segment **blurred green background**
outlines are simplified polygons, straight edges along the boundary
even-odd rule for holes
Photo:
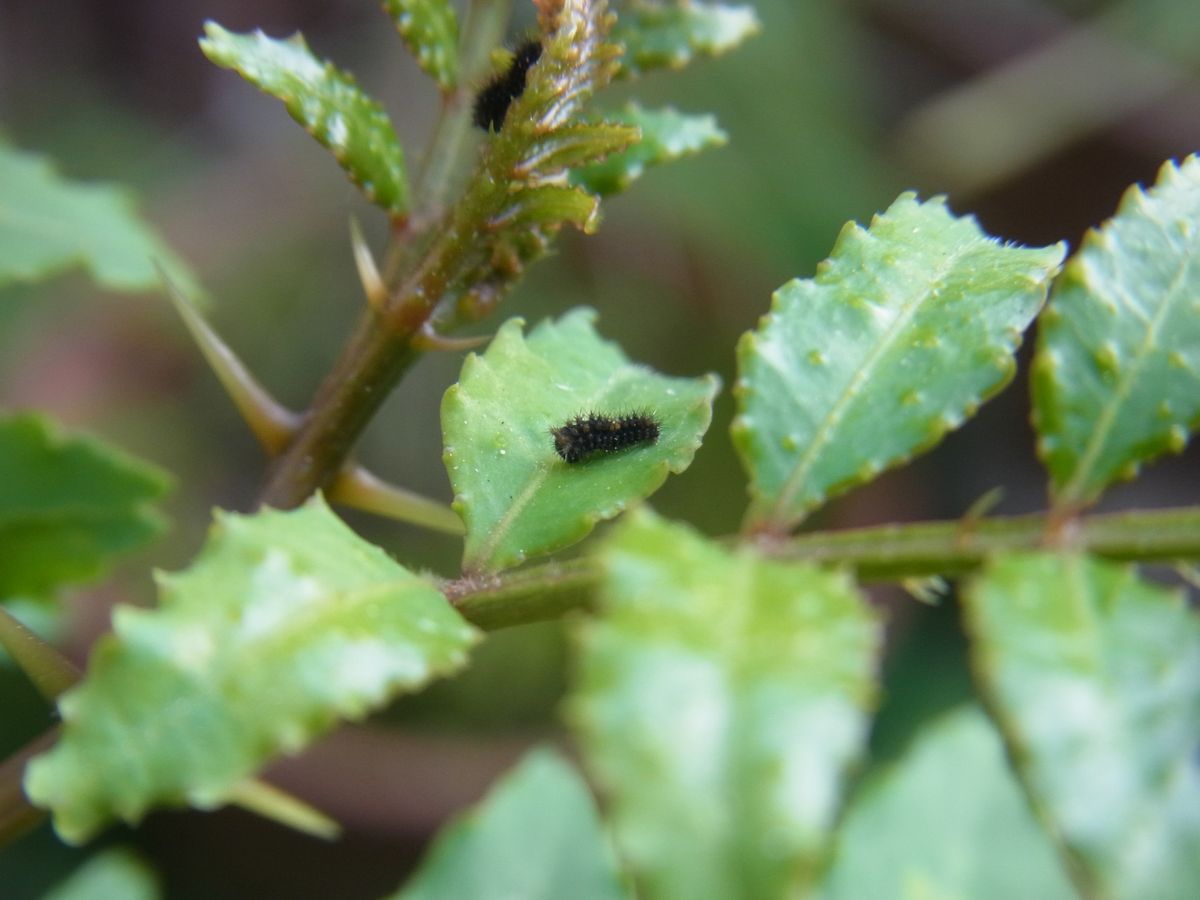
[[[600,310],[599,328],[636,359],[676,376],[714,371],[732,385],[735,341],[766,311],[772,290],[794,277],[809,277],[847,219],[866,221],[904,189],[947,194],[956,213],[973,212],[990,234],[1025,243],[1072,242],[1112,213],[1126,185],[1152,180],[1163,160],[1200,150],[1200,20],[1194,0],[1104,3],[1081,0],[758,0],[763,32],[730,56],[616,87],[601,99],[713,112],[732,139],[727,147],[653,172],[606,206],[597,236],[566,235],[487,325],[516,314],[533,321],[583,303]],[[376,249],[386,240],[386,224],[276,102],[204,59],[195,45],[205,19],[279,36],[301,29],[316,53],[337,61],[386,104],[413,161],[432,123],[437,97],[371,0],[5,0],[0,6],[0,129],[20,148],[49,154],[69,178],[119,181],[138,189],[146,215],[193,266],[213,297],[210,321],[282,401],[302,409],[363,303],[349,248],[347,219],[358,217]],[[562,739],[555,711],[570,674],[564,628],[546,625],[497,634],[482,648],[471,671],[275,767],[273,779],[333,814],[348,827],[342,842],[326,845],[239,812],[155,814],[137,831],[118,829],[92,848],[69,850],[44,825],[0,853],[0,897],[37,897],[103,844],[132,843],[153,862],[170,897],[374,897],[395,888],[444,817],[473,800],[533,742]],[[264,459],[162,296],[103,295],[80,273],[0,294],[0,405],[45,408],[69,424],[95,431],[176,474],[171,535],[106,585],[71,596],[65,647],[81,663],[116,601],[150,602],[150,567],[179,568],[197,551],[214,506],[249,509],[263,475]],[[1045,483],[1035,460],[1023,372],[1015,384],[931,454],[830,505],[813,524],[830,527],[957,516],[989,488],[1005,488],[997,513],[1029,512],[1042,504]],[[896,591],[878,590],[891,624],[884,702],[873,740],[875,762],[891,759],[925,717],[970,694],[954,604],[920,607]],[[462,362],[458,353],[422,359],[368,431],[360,454],[378,473],[444,501],[451,495],[440,459],[439,402]],[[733,402],[726,389],[705,446],[688,472],[667,482],[654,505],[715,535],[736,530],[745,504],[744,479],[727,437]],[[1200,475],[1195,447],[1108,496],[1109,508],[1198,502]],[[351,523],[406,564],[454,575],[459,548],[455,540],[353,514]],[[0,756],[19,748],[52,724],[51,713],[16,672],[0,663]],[[519,0],[514,36],[532,23],[532,4]]]

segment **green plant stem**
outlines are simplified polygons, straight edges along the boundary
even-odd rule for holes
[[[1072,549],[1121,562],[1172,562],[1200,558],[1200,506],[1171,509],[1122,512],[1075,519],[1063,526],[1057,538],[1047,538],[1050,514],[880,526],[800,535],[780,545],[775,557],[850,567],[863,581],[884,581],[935,575],[959,576],[975,568],[988,558],[999,553],[1029,551],[1055,546]]]
[[[29,678],[43,698],[52,702],[63,692],[75,684],[81,676],[77,667],[54,647],[40,638],[0,606],[0,643],[18,666]]]
[[[297,507],[316,491],[327,486],[338,473],[360,435],[402,375],[418,356],[410,344],[411,333],[395,332],[384,323],[373,309],[366,309],[335,365],[319,389],[310,409],[287,449],[275,460],[260,498],[263,504],[282,509]]]
[[[473,248],[474,239],[484,224],[477,203],[440,221],[439,231],[420,254],[406,255],[410,243],[390,249],[389,260],[401,259],[399,285],[384,311],[367,308],[320,388],[289,446],[275,459],[260,498],[260,503],[282,509],[296,508],[315,492],[328,486],[340,471],[361,434],[397,383],[421,354],[412,342],[452,283],[456,271]],[[464,133],[469,126],[469,107],[461,90],[447,95],[417,185],[418,218],[437,216],[453,174],[459,166]],[[512,0],[474,0],[463,39],[464,79],[470,81],[486,63],[489,50],[498,42],[511,16]],[[397,241],[416,242],[420,235],[404,231]]]
[[[443,585],[443,591],[451,603],[473,624],[485,630],[496,630],[510,626],[558,618],[572,610],[585,608],[600,577],[599,564],[593,557],[583,557],[566,562],[554,562],[507,574],[481,578],[466,578]]]
[[[1200,559],[1200,507],[1096,515],[1073,521],[1051,540],[1047,538],[1048,514],[882,526],[804,534],[785,541],[761,545],[765,553],[774,558],[851,568],[862,581],[892,581],[915,577],[966,574],[997,553],[1039,550],[1050,546],[1087,552],[1110,560],[1126,562],[1177,562]],[[587,556],[567,563],[550,563],[483,580],[462,579],[444,587],[446,595],[463,616],[485,631],[556,618],[573,609],[585,608],[601,578],[600,564]]]

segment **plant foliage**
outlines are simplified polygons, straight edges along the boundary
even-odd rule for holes
[[[611,80],[726,52],[760,27],[751,7],[687,0],[604,0],[537,0],[539,53],[501,122],[470,142],[468,93],[508,19],[506,4],[476,4],[461,26],[448,0],[383,0],[384,10],[436,88],[443,108],[411,193],[400,144],[382,107],[304,43],[207,27],[203,52],[279,99],[390,218],[392,242],[380,267],[356,230],[354,255],[369,302],[353,338],[303,415],[279,406],[185,302],[178,307],[273,461],[264,507],[249,516],[218,512],[206,544],[188,569],[159,577],[156,607],[118,606],[79,683],[72,663],[5,613],[0,630],[16,664],[59,704],[62,730],[0,767],[0,838],[10,838],[41,808],[65,841],[84,842],[115,821],[137,823],[153,808],[245,803],[310,831],[325,828],[320,814],[252,779],[272,759],[464,666],[481,630],[578,613],[566,718],[605,802],[556,754],[538,750],[441,835],[399,898],[735,898],[1010,897],[1188,900],[1200,894],[1200,618],[1183,597],[1101,557],[1194,564],[1200,557],[1200,507],[1083,517],[1108,486],[1166,450],[1180,450],[1200,417],[1200,159],[1166,164],[1155,187],[1131,189],[1114,218],[1087,238],[1059,275],[1065,249],[1006,245],[935,200],[904,193],[866,227],[850,222],[812,278],[788,282],[738,348],[732,440],[749,477],[750,506],[739,534],[713,539],[638,506],[691,464],[709,431],[719,379],[671,377],[637,364],[595,331],[593,312],[579,308],[530,329],[510,318],[444,393],[440,415],[454,510],[386,484],[349,456],[360,431],[422,352],[461,347],[448,332],[488,315],[564,225],[594,231],[601,197],[625,190],[647,169],[726,142],[712,117],[630,104],[607,113],[591,101]],[[36,414],[0,414],[0,599],[30,603],[95,578],[160,532],[164,475],[94,439],[65,434]],[[1017,347],[1048,296],[1032,372],[1038,446],[1052,485],[1050,510],[993,521],[980,506],[959,521],[791,535],[820,505],[935,445],[1013,378]],[[40,160],[0,147],[0,282],[36,279],[83,262],[105,286],[146,287],[154,262],[179,267],[116,191],[63,181]],[[913,576],[909,591],[926,597],[963,573],[968,650],[983,703],[922,723],[897,762],[856,782],[877,699],[884,614],[867,602],[858,581]],[[411,571],[350,530],[315,491],[325,485],[334,499],[426,523],[463,522],[462,571],[445,577]],[[576,462],[559,457],[551,431],[581,416],[641,418],[638,441]],[[106,853],[59,887],[57,896],[151,896],[156,888],[140,863]],[[624,515],[601,539],[562,558],[524,564],[571,548],[602,522]]]
[[[360,90],[351,76],[314,57],[301,34],[285,40],[271,39],[259,31],[249,34],[236,34],[211,21],[205,25],[206,37],[199,45],[211,62],[236,71],[263,91],[282,100],[290,115],[326,147],[367,198],[395,215],[403,214],[408,208],[408,187],[403,152],[393,127],[383,107]]]
[[[319,499],[294,512],[266,511],[251,517],[220,513],[205,549],[186,572],[159,575],[160,606],[152,611],[122,606],[114,615],[114,635],[102,639],[90,658],[87,679],[58,702],[65,730],[56,747],[30,764],[25,784],[31,800],[53,810],[56,830],[66,841],[84,841],[115,817],[136,823],[152,804],[188,804],[209,809],[227,802],[236,787],[278,752],[296,752],[341,717],[359,718],[401,690],[412,690],[463,665],[476,634],[427,582],[404,570],[380,550],[356,537]]]
[[[582,629],[580,684],[570,711],[589,759],[612,798],[612,818],[621,848],[648,897],[783,897],[814,880],[835,823],[845,771],[862,751],[871,707],[878,625],[847,577],[805,565],[769,562],[746,550],[730,554],[686,528],[640,512],[625,520],[605,546],[604,575],[598,619]]]
[[[567,896],[581,900],[621,900],[630,896],[622,887],[614,855],[602,830],[595,806],[585,784],[568,764],[554,753],[543,749],[530,754],[494,787],[484,804],[444,829],[415,876],[393,900],[456,900],[468,897],[478,900],[501,900],[519,897],[523,900],[557,900]]]
[[[0,415],[0,568],[0,600],[15,597],[45,598],[60,586],[100,579],[121,556],[148,543],[165,529],[166,522],[153,504],[167,491],[169,480],[165,473],[93,438],[67,433],[46,418],[35,414]]]
[[[1132,570],[1071,555],[1040,554],[1002,558],[985,570],[967,592],[967,609],[980,679],[997,712],[1032,798],[1068,851],[1087,895],[1183,900],[1200,881],[1200,773],[1197,769],[1200,729],[1200,620],[1179,595],[1141,582]]]
[[[457,82],[458,70],[457,46],[459,33],[457,16],[449,0],[383,0],[383,7],[392,18],[398,31],[421,66],[445,90],[452,89]]]
[[[585,537],[598,521],[613,518],[633,503],[653,493],[670,474],[687,469],[711,420],[711,406],[720,382],[714,376],[692,379],[666,377],[630,363],[618,347],[601,339],[592,328],[593,313],[579,309],[557,322],[544,322],[524,338],[519,318],[507,322],[483,356],[468,356],[458,383],[448,390],[442,404],[444,458],[456,496],[454,504],[467,528],[463,567],[467,572],[496,571],[565,547]],[[550,430],[590,410],[613,416],[636,410],[648,410],[661,422],[661,435],[656,444],[575,464],[566,463],[556,455]]]
[[[1039,450],[1050,473],[1055,501],[1071,507],[1093,502],[1115,480],[1132,478],[1140,464],[1168,450],[1180,453],[1200,419],[1200,264],[1200,158],[1191,156],[1180,165],[1168,161],[1161,170],[1158,184],[1147,191],[1136,185],[1127,192],[1116,215],[1100,229],[1091,231],[1055,286],[1054,296],[1041,322],[1033,382],[1034,414],[1039,433]]]
[[[43,157],[21,152],[0,140],[0,288],[10,283],[36,281],[78,265],[85,265],[94,279],[108,289],[128,291],[143,291],[157,288],[160,280],[155,264],[162,266],[195,297],[199,292],[186,266],[137,215],[130,193],[108,184],[88,184],[64,180]]]
[[[787,530],[828,497],[870,480],[884,470],[937,443],[1012,379],[1021,333],[1038,312],[1063,255],[1062,248],[1029,249],[1006,246],[986,236],[970,218],[954,218],[939,199],[924,203],[905,193],[866,230],[853,223],[844,228],[832,253],[813,279],[793,281],[775,293],[770,314],[738,343],[738,414],[733,437],[751,477],[751,523],[754,528]]]

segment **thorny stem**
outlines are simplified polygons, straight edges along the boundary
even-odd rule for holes
[[[280,508],[294,508],[339,475],[357,439],[401,377],[420,355],[412,341],[425,319],[397,322],[367,307],[290,442],[273,464],[260,497],[262,503]],[[417,219],[425,223],[439,216],[460,161],[465,136],[470,126],[469,86],[482,75],[488,63],[490,50],[500,42],[512,14],[512,0],[472,0],[462,43],[463,86],[443,97],[443,105],[416,186]],[[55,727],[0,764],[0,847],[43,819],[44,813],[30,805],[20,786],[27,760],[52,745],[59,731]],[[424,259],[406,249],[418,245],[419,230],[401,229],[396,234],[387,259],[409,264],[397,266],[393,283],[408,283],[415,291],[425,291],[437,284],[421,277],[429,268],[429,257],[457,250],[454,241],[435,241]],[[437,296],[428,297],[426,319],[435,307]],[[398,307],[406,305],[403,288],[395,298]],[[401,273],[412,266],[407,278]]]
[[[389,268],[402,270],[394,279],[399,285],[388,308],[399,315],[366,308],[335,365],[319,389],[293,440],[272,466],[259,502],[281,509],[295,508],[317,490],[327,487],[343,466],[359,437],[402,376],[421,355],[412,342],[447,288],[446,275],[457,259],[470,250],[471,234],[450,230],[449,237],[434,240],[423,254],[411,252],[423,236],[417,231],[399,231],[388,254]],[[460,159],[463,137],[469,127],[470,110],[465,86],[444,95],[442,109],[417,181],[415,221],[437,217]],[[486,65],[490,49],[499,41],[511,16],[512,0],[472,0],[463,40],[463,84],[469,86]]]
[[[358,438],[402,375],[416,361],[417,353],[410,345],[411,335],[393,331],[384,325],[378,313],[368,307],[364,312],[336,364],[319,389],[311,407],[287,449],[275,461],[260,499],[263,504],[282,509],[294,508],[331,481],[341,468]]]

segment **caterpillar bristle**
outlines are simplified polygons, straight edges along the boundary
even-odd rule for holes
[[[550,429],[556,453],[567,463],[577,463],[597,454],[606,454],[619,452],[628,448],[656,443],[661,433],[661,422],[649,411],[637,411],[618,416],[609,416],[593,412],[573,418],[560,427]]]

